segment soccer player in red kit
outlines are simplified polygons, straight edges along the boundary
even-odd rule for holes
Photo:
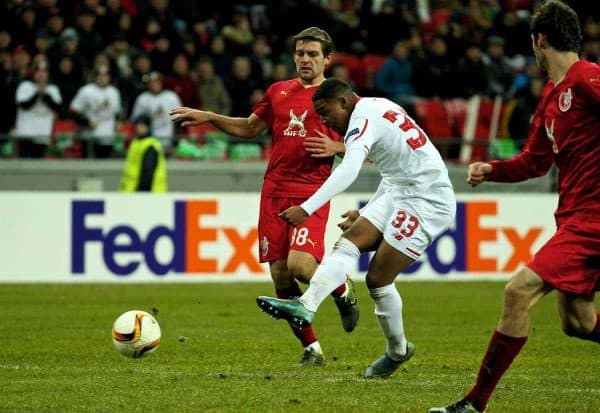
[[[303,295],[296,280],[308,283],[324,254],[324,235],[329,212],[329,203],[323,206],[301,226],[293,227],[277,215],[291,206],[302,203],[320,187],[330,174],[332,169],[333,155],[344,152],[344,145],[336,133],[321,123],[319,116],[313,109],[312,97],[316,89],[324,80],[324,71],[331,58],[333,43],[328,33],[316,27],[310,27],[294,36],[294,60],[298,74],[297,78],[272,84],[248,118],[233,118],[210,112],[183,107],[171,110],[172,121],[182,122],[182,126],[196,125],[209,122],[226,133],[244,138],[255,138],[270,129],[273,143],[271,156],[265,174],[261,195],[259,224],[258,222],[260,262],[268,262],[277,296],[281,298],[291,298]],[[353,330],[358,320],[359,313],[352,284],[348,280],[332,293],[341,316],[344,329],[349,332]],[[324,364],[323,353],[312,327],[300,329],[292,326],[293,331],[305,348],[300,363],[306,366]],[[322,140],[315,145],[313,138],[305,143],[305,138],[319,136]]]
[[[474,187],[485,181],[516,182],[546,174],[553,163],[559,168],[558,181],[559,202],[555,214],[557,230],[550,240],[537,252],[529,263],[515,274],[505,288],[504,304],[500,320],[485,353],[475,384],[462,400],[447,407],[429,409],[430,413],[483,412],[498,382],[527,340],[531,308],[552,289],[557,291],[559,313],[564,334],[600,344],[600,315],[594,305],[594,292],[600,290],[600,161],[600,65],[578,59],[582,34],[576,13],[566,5],[558,1],[548,1],[537,9],[532,18],[531,27],[533,48],[539,67],[548,74],[549,80],[543,91],[531,124],[527,143],[522,153],[509,160],[471,163],[468,170],[468,182]]]

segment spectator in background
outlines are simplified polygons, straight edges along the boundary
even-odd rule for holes
[[[474,95],[486,94],[488,87],[488,81],[486,68],[481,49],[477,43],[470,43],[466,48],[464,55],[459,59],[456,76],[456,81],[459,86],[457,90],[458,97],[469,98]]]
[[[526,20],[519,17],[516,10],[512,10],[504,10],[497,14],[495,18],[495,23],[492,32],[503,39],[523,39],[528,38],[530,32],[528,24]],[[513,57],[516,55],[526,56],[531,54],[530,46],[527,42],[517,41],[507,42],[504,45],[504,52],[506,56]]]
[[[136,33],[143,33],[149,21],[153,21],[157,23],[159,27],[159,32],[171,42],[177,41],[177,33],[176,29],[177,23],[177,18],[174,14],[169,6],[169,0],[151,0],[143,3],[147,4],[144,8],[143,7],[135,18],[133,28]]]
[[[251,71],[250,58],[243,56],[239,56],[233,59],[232,74],[225,82],[226,87],[232,100],[232,106],[231,117],[243,117],[250,113],[252,109],[250,98],[255,89],[259,89],[260,85],[251,77]]]
[[[225,25],[222,30],[221,33],[225,41],[227,49],[234,55],[250,55],[252,44],[254,36],[250,28],[250,24],[247,15],[240,13],[236,13],[232,16],[232,20],[231,24]]]
[[[111,67],[116,68],[116,75],[121,76],[128,76],[132,69],[133,55],[138,51],[129,44],[126,33],[119,31],[111,34],[111,42],[104,52],[109,58],[111,62]]]
[[[125,109],[124,113],[128,119],[130,114],[131,114],[135,98],[146,90],[146,84],[143,79],[152,71],[152,65],[149,56],[145,53],[140,53],[133,59],[133,66],[130,73],[123,73],[117,81],[116,83],[118,88],[122,93],[122,102]]]
[[[484,57],[485,67],[488,77],[488,88],[487,93],[491,96],[499,95],[505,97],[509,91],[513,80],[513,70],[508,60],[504,54],[504,40],[498,36],[490,36],[487,41],[488,42],[487,53]]]
[[[16,22],[11,22],[14,26],[13,38],[16,40],[18,39],[18,43],[24,46],[30,52],[34,50],[35,38],[37,27],[36,25],[37,21],[37,15],[35,6],[30,3],[25,3],[18,9]]]
[[[174,59],[174,47],[169,39],[166,35],[162,35],[154,42],[154,46],[150,53],[150,57],[152,62],[153,69],[158,71],[162,73],[167,73],[171,71],[173,59]]]
[[[94,81],[85,85],[78,91],[70,105],[70,111],[79,124],[83,126],[82,136],[87,142],[83,150],[84,157],[107,158],[111,156],[115,134],[118,128],[117,120],[121,117],[122,109],[120,92],[110,84],[111,78],[109,67],[105,65],[97,66],[94,72]]]
[[[417,20],[412,12],[406,5],[402,5],[393,0],[384,0],[381,5],[379,12],[369,15],[365,24],[365,30],[368,34],[367,39],[367,47],[370,53],[385,55],[389,53],[392,49],[396,41],[408,39],[411,35],[411,28],[415,25]]]
[[[84,83],[83,78],[81,78],[79,74],[74,71],[74,62],[71,56],[66,55],[61,57],[56,68],[53,69],[52,79],[60,86],[62,96],[64,102],[71,102],[77,92]],[[63,109],[61,116],[65,115],[64,111]]]
[[[143,50],[149,52],[153,50],[155,41],[160,37],[162,29],[160,24],[157,20],[150,18],[145,24],[138,33],[140,33],[139,38],[139,43]]]
[[[60,110],[62,99],[59,88],[53,84],[49,83],[48,63],[41,59],[34,68],[32,80],[25,80],[20,83],[16,91],[16,100],[17,108],[16,125],[14,133],[19,141],[19,153],[21,157],[27,157],[40,158],[44,156],[50,142],[54,120]]]
[[[79,42],[79,36],[74,28],[66,28],[61,34],[59,40],[53,44],[48,53],[52,70],[55,71],[58,66],[58,62],[65,56],[69,56],[73,63],[73,68],[72,72],[77,79],[84,79],[84,62],[81,56],[81,52]]]
[[[435,97],[446,98],[454,96],[456,87],[452,78],[454,71],[454,63],[448,56],[446,43],[441,36],[434,36],[428,45],[426,55],[416,62],[414,72],[414,79],[416,94],[423,97]]]
[[[282,62],[276,62],[273,67],[273,70],[271,78],[271,82],[275,82],[279,81],[288,80],[292,77],[291,72],[289,67],[286,63]]]
[[[263,36],[256,36],[252,44],[252,53],[250,57],[252,69],[252,77],[256,79],[264,85],[268,84],[272,75],[273,67],[273,62],[271,56],[271,49],[265,37]]]
[[[84,66],[90,67],[93,61],[95,55],[103,49],[104,41],[99,33],[95,30],[96,16],[95,12],[91,8],[83,7],[76,19],[76,27],[80,49],[79,52],[84,61]]]
[[[411,83],[414,68],[412,62],[409,58],[408,49],[404,41],[397,41],[394,45],[391,54],[379,69],[375,75],[374,84],[375,89],[386,97],[390,99],[404,107],[410,107],[414,105],[415,95],[415,91]]]
[[[190,74],[189,62],[185,54],[180,53],[175,56],[172,65],[172,71],[170,75],[164,77],[163,82],[164,87],[167,89],[173,90],[179,97],[184,106],[199,107],[200,103],[198,93],[198,86],[196,82]]]
[[[356,91],[357,89],[355,84],[351,78],[349,70],[345,64],[341,63],[335,63],[329,67],[329,77],[333,77],[344,80],[347,83]]]
[[[64,20],[63,16],[59,14],[51,15],[46,22],[45,26],[49,33],[52,38],[56,41],[59,39],[64,29]]]
[[[199,95],[199,99],[202,105],[201,110],[219,113],[229,117],[231,111],[231,99],[227,90],[221,78],[215,74],[213,64],[211,59],[207,57],[203,57],[198,60],[196,71]]]
[[[135,119],[141,115],[146,114],[150,116],[152,122],[151,127],[154,136],[158,138],[165,149],[168,150],[172,147],[175,137],[175,129],[173,124],[170,119],[169,113],[173,108],[181,106],[181,101],[175,92],[163,89],[163,80],[161,73],[154,71],[147,75],[144,79],[147,85],[147,90],[139,95],[136,99],[133,108],[131,118]]]
[[[508,126],[509,136],[517,142],[520,148],[527,135],[533,115],[538,104],[542,90],[544,86],[544,81],[540,78],[532,78],[527,86],[523,89],[515,96],[508,122]]]
[[[140,191],[162,193],[168,191],[166,161],[164,151],[162,146],[160,140],[153,136],[150,126],[152,121],[148,115],[140,115],[134,121],[134,129],[135,136],[128,149],[122,178],[119,189],[122,192],[133,192]]]
[[[51,35],[47,29],[42,29],[37,32],[35,39],[34,48],[34,53],[46,54],[52,45],[55,40]]]
[[[231,71],[232,63],[232,58],[230,53],[226,50],[226,46],[224,38],[219,35],[213,38],[210,44],[210,49],[209,54],[213,62],[215,71],[221,78],[226,78],[230,75]]]

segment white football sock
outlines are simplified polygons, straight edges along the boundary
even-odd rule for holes
[[[311,349],[320,354],[323,354],[323,352],[319,342],[317,341],[316,341],[303,348],[306,350],[311,350]]]
[[[375,304],[375,312],[387,341],[387,353],[393,360],[398,360],[406,354],[406,347],[407,343],[404,333],[402,313],[402,299],[393,282],[392,284],[386,286],[368,290]]]
[[[298,300],[310,311],[316,312],[318,307],[329,295],[329,294],[346,281],[346,276],[356,265],[357,260],[360,255],[358,248],[350,241],[342,237],[335,244],[332,254],[324,258],[310,281],[310,285],[303,295]]]

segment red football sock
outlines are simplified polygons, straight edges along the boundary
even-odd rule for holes
[[[295,336],[299,339],[303,346],[303,348],[317,341],[317,338],[311,325],[300,329],[290,324],[290,327]],[[298,284],[294,281],[292,285],[285,289],[276,289],[276,294],[278,298],[285,299],[295,298],[301,296],[302,292]]]
[[[488,347],[482,362],[475,384],[466,397],[478,411],[484,411],[490,398],[500,379],[518,354],[528,338],[526,337],[514,337],[505,335],[495,330]]]
[[[337,298],[342,296],[345,292],[347,287],[346,288],[346,283],[343,283],[334,290],[331,294],[332,297]]]
[[[586,340],[592,341],[600,344],[600,313],[596,313],[596,321],[595,325],[593,329],[587,336],[583,337],[582,338]]]

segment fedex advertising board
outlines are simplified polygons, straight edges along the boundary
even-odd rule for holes
[[[256,225],[258,215],[259,195],[255,193],[241,194],[206,193],[155,195],[147,195],[0,192],[0,282],[108,282],[269,280],[268,267],[258,262],[258,234]],[[458,279],[505,278],[526,262],[554,231],[553,212],[557,203],[555,195],[529,195],[484,194],[480,195],[459,196],[456,223],[432,244],[423,258],[400,275],[399,279]],[[326,241],[327,252],[341,233],[335,225],[344,211],[357,208],[369,199],[370,194],[343,194],[335,199],[332,206]],[[365,253],[357,263],[355,278],[361,279],[367,270],[369,256]]]

